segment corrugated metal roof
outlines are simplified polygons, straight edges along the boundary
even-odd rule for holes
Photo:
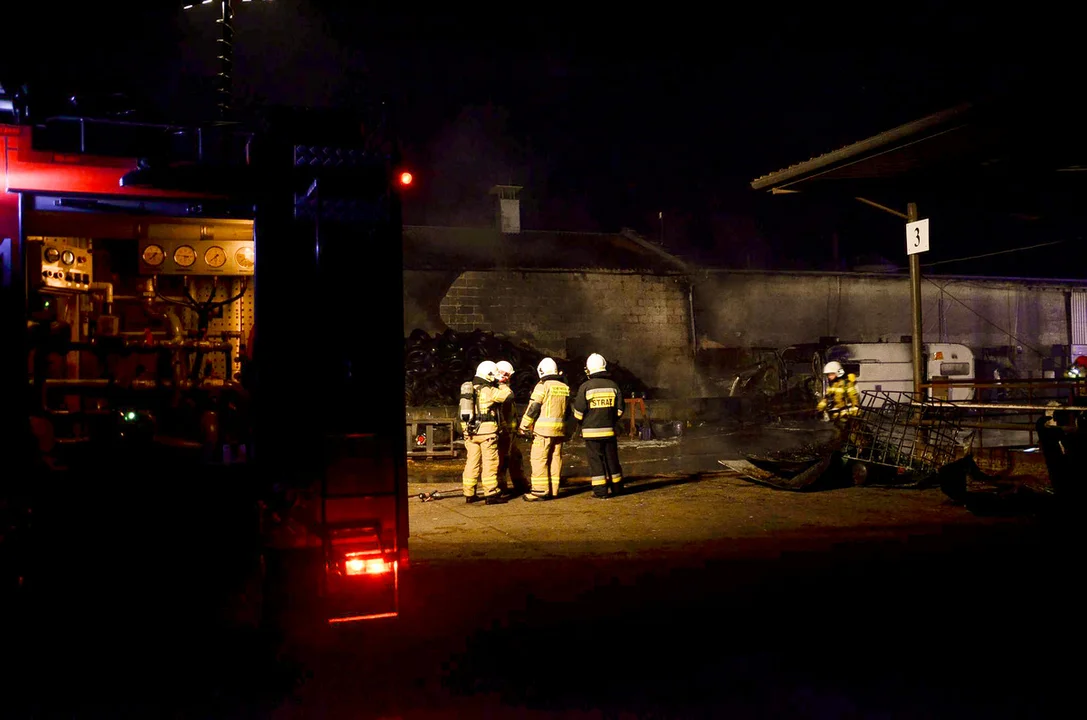
[[[868,138],[758,177],[751,182],[752,189],[767,190],[779,189],[840,167],[876,157],[886,156],[891,151],[908,147],[922,139],[934,137],[954,130],[961,126],[973,106],[969,104],[962,104],[896,127]],[[879,177],[878,168],[869,168],[862,172],[854,172],[853,177]],[[892,160],[886,157],[883,161],[885,174],[890,174],[891,168],[886,165]]]

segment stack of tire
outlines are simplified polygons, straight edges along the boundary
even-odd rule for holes
[[[409,407],[442,406],[454,405],[458,402],[460,385],[473,377],[477,365],[484,360],[506,360],[513,365],[515,372],[511,382],[518,404],[527,403],[532,390],[538,380],[536,369],[544,354],[482,330],[460,333],[448,330],[432,336],[416,328],[405,341],[405,405]],[[608,371],[627,397],[645,396],[649,389],[639,378],[609,358]],[[584,370],[585,357],[564,359],[553,356],[568,385],[575,391],[586,378]]]

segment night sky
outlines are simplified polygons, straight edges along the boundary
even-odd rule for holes
[[[689,258],[730,266],[825,267],[830,258],[832,231],[837,230],[842,258],[873,254],[903,262],[900,221],[860,206],[822,208],[755,193],[749,180],[985,92],[1024,82],[1059,83],[1078,74],[1074,47],[1057,38],[1057,29],[1073,20],[961,11],[952,14],[918,3],[883,12],[861,5],[824,4],[745,6],[692,5],[687,9],[648,5],[629,15],[561,6],[548,13],[512,6],[413,14],[317,0],[236,3],[235,97],[239,108],[267,103],[330,105],[374,95],[388,98],[397,111],[406,156],[419,180],[404,208],[407,224],[482,225],[493,220],[487,190],[493,183],[523,184],[523,224],[525,228],[610,231],[628,226],[659,240],[658,212],[663,212],[665,246]],[[1,82],[31,81],[40,92],[123,91],[142,97],[165,118],[209,117],[215,61],[215,4],[183,12],[175,2],[104,2],[67,9],[32,4],[15,12],[14,25],[28,29],[4,48]],[[937,260],[1040,242],[1033,236],[984,242],[957,237],[953,248],[927,258]],[[998,262],[948,264],[947,272],[1002,272]],[[1019,267],[1045,264],[1037,251],[1009,255]]]

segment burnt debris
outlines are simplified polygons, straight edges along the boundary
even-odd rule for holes
[[[532,348],[518,344],[487,331],[458,332],[449,330],[433,335],[416,328],[405,341],[405,405],[411,407],[455,405],[458,399],[460,384],[470,377],[479,363],[485,360],[508,360],[515,370],[511,383],[517,403],[527,403],[538,378],[536,368],[539,362],[548,355]],[[627,397],[644,396],[649,390],[648,386],[631,372],[609,357],[608,371]],[[573,356],[565,359],[551,355],[568,385],[575,390],[585,379],[585,357]]]

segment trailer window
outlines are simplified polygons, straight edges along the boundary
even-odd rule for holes
[[[955,376],[970,375],[969,362],[940,362],[940,376]]]

